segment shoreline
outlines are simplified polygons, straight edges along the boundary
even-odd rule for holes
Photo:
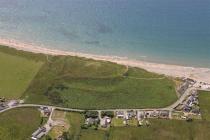
[[[44,47],[40,47],[33,44],[25,43],[24,43],[20,41],[9,39],[4,39],[0,38],[0,45],[2,45],[17,49],[17,50],[21,50],[29,52],[46,54],[47,55],[58,55],[75,56],[88,58],[96,60],[100,60],[113,62],[118,64],[141,68],[154,73],[163,74],[167,76],[176,77],[184,77],[189,78],[202,82],[210,83],[210,69],[208,68],[202,68],[192,67],[182,66],[176,65],[164,64],[149,62],[142,61],[138,60],[134,60],[122,57],[114,56],[107,56],[90,54],[75,52],[65,51],[53,49],[49,49]]]

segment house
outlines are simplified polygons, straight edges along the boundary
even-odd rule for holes
[[[6,104],[10,107],[12,107],[18,105],[19,102],[16,100],[11,100]]]
[[[154,110],[154,111],[150,113],[150,117],[151,117],[155,118],[159,116],[159,111]]]
[[[145,116],[146,118],[153,117],[151,114],[153,114],[154,111],[152,110],[146,110],[145,112]]]
[[[187,89],[189,88],[190,84],[190,82],[186,81],[178,88],[177,92],[178,91],[180,94],[180,95],[184,94]]]
[[[111,118],[107,116],[103,117],[100,121],[100,123],[101,127],[102,127],[106,128],[111,122]]]
[[[125,118],[125,112],[123,111],[116,111],[116,118]]]
[[[99,123],[99,119],[97,118],[87,118],[85,122],[85,124],[90,125],[98,124]]]
[[[49,117],[52,111],[52,109],[48,107],[40,107],[40,110],[43,115],[43,116],[48,117]]]
[[[44,136],[46,131],[46,128],[44,127],[42,127],[40,128],[33,133],[31,139],[33,140],[37,140]]]
[[[140,121],[144,119],[145,117],[145,112],[143,111],[138,111],[137,114],[137,119]]]
[[[129,119],[133,117],[136,117],[137,113],[136,111],[130,110],[132,111],[127,111],[126,114],[126,119]]]
[[[183,111],[186,112],[190,112],[191,111],[191,107],[190,107],[187,105],[186,104],[183,108]]]
[[[170,112],[167,110],[161,110],[160,113],[160,118],[169,118],[169,116]]]

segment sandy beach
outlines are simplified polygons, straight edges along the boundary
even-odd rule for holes
[[[0,44],[3,45],[11,47],[16,49],[35,53],[41,53],[51,55],[66,55],[82,57],[89,58],[97,60],[109,61],[115,63],[129,66],[142,68],[148,70],[148,71],[166,75],[168,76],[177,77],[184,77],[191,78],[198,81],[210,83],[210,69],[208,68],[201,68],[189,67],[174,65],[163,64],[147,62],[143,61],[135,60],[113,56],[105,56],[88,54],[76,52],[63,51],[59,50],[52,49],[48,49],[44,47],[37,46],[33,44],[25,43],[16,40],[4,39],[0,39]]]

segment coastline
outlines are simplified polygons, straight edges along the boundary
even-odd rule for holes
[[[155,72],[156,73],[174,77],[185,77],[193,79],[202,82],[210,83],[210,69],[208,68],[202,68],[188,67],[176,65],[164,64],[155,63],[151,62],[147,62],[138,60],[134,60],[126,58],[114,56],[106,56],[90,54],[75,52],[65,51],[53,49],[49,49],[44,47],[37,46],[33,44],[25,43],[16,40],[8,39],[0,39],[0,45],[3,45],[20,50],[36,53],[40,53],[50,55],[65,55],[83,57],[92,59],[96,60],[100,60],[113,62],[118,64],[141,68],[145,69],[151,72]]]

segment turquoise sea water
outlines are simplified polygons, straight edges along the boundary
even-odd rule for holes
[[[32,42],[36,44],[58,49],[65,50],[82,52],[94,54],[110,55],[114,55],[126,57],[134,59],[191,66],[206,67],[210,67],[210,0],[122,0],[0,0],[0,37],[7,38],[17,39],[21,41]]]

